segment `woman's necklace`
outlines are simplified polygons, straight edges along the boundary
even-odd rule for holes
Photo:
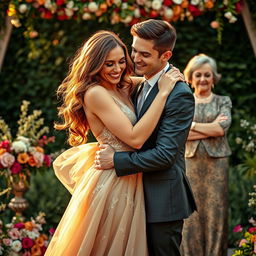
[[[194,92],[195,103],[209,103],[212,99],[213,95],[212,91],[209,96],[202,98],[197,97],[195,94]]]

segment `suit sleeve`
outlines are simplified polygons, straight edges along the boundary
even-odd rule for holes
[[[184,90],[174,89],[168,99],[158,127],[156,142],[150,149],[133,152],[116,152],[114,156],[114,164],[117,176],[123,176],[140,172],[150,172],[163,170],[171,167],[175,161],[176,156],[180,149],[183,148],[186,141],[193,117],[194,113],[194,98],[192,94],[189,90]]]

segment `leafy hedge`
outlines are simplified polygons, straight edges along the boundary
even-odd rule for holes
[[[12,35],[0,77],[1,90],[0,113],[11,127],[15,129],[15,123],[18,118],[19,105],[23,99],[29,100],[33,108],[42,109],[46,122],[51,127],[51,134],[56,135],[56,142],[52,150],[58,150],[67,147],[65,133],[53,131],[53,123],[57,118],[56,111],[58,104],[55,93],[58,86],[65,76],[70,58],[88,35],[99,29],[109,29],[117,32],[129,47],[132,41],[129,32],[129,28],[121,24],[115,26],[89,21],[83,21],[78,24],[74,21],[65,21],[59,22],[52,20],[38,20],[39,36],[33,40],[25,41],[23,35],[23,28],[14,29]],[[231,203],[230,208],[231,224],[237,224],[242,219],[248,219],[246,196],[246,189],[251,190],[249,185],[241,185],[245,189],[240,200],[235,200],[239,193],[237,184],[255,183],[255,177],[249,181],[238,177],[236,165],[243,161],[241,148],[235,143],[235,139],[240,131],[239,119],[250,119],[254,109],[256,95],[255,90],[256,78],[255,74],[256,64],[252,49],[243,22],[240,16],[236,24],[225,24],[221,46],[216,41],[216,32],[210,28],[209,23],[212,19],[210,13],[191,22],[184,21],[176,24],[178,37],[172,62],[176,66],[183,70],[189,59],[197,53],[204,53],[216,58],[222,78],[219,84],[215,86],[215,93],[231,96],[233,104],[233,122],[229,134],[229,140],[234,154],[230,159],[231,166],[230,193]],[[27,194],[31,207],[27,212],[28,216],[41,210],[47,213],[49,225],[56,225],[69,199],[69,195],[56,179],[51,171],[44,176],[36,176],[31,189]],[[235,215],[233,209],[237,209]]]

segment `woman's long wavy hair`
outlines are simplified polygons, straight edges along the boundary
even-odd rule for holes
[[[97,32],[89,38],[77,52],[74,57],[73,61],[71,63],[68,74],[59,87],[56,94],[61,98],[63,103],[58,109],[58,115],[63,119],[63,123],[55,123],[55,129],[60,130],[68,129],[68,142],[71,146],[75,146],[86,143],[89,126],[84,110],[84,96],[87,89],[91,86],[100,84],[101,78],[99,73],[103,66],[107,56],[111,50],[119,46],[124,50],[126,61],[126,67],[122,75],[120,82],[117,86],[121,89],[127,87],[132,91],[132,83],[129,76],[132,74],[133,67],[132,62],[129,56],[127,48],[117,35],[112,32],[103,30]]]

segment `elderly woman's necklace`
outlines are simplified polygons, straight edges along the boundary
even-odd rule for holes
[[[194,92],[195,103],[207,103],[211,102],[213,95],[212,91],[209,96],[202,98],[197,97],[195,94]]]

